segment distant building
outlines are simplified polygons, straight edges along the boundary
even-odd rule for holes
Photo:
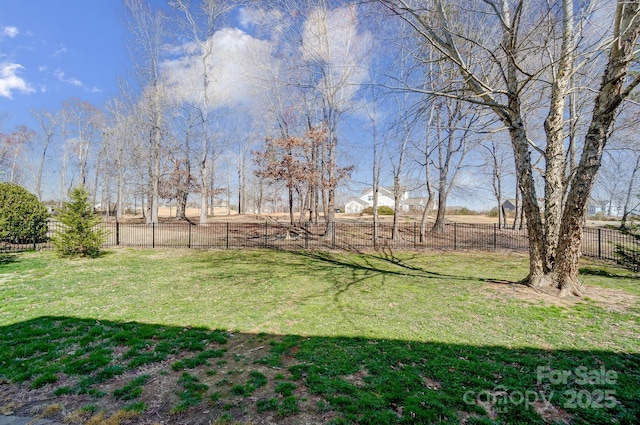
[[[368,188],[361,191],[360,196],[351,198],[345,203],[345,212],[353,214],[361,213],[366,207],[373,207],[373,188]],[[400,201],[400,210],[404,212],[414,211],[421,211],[426,207],[427,198],[410,198],[407,190],[403,186]],[[380,187],[378,191],[378,207],[387,206],[391,208],[395,208],[393,188],[388,187]]]
[[[618,217],[622,215],[621,209],[610,201],[604,200],[598,200],[590,197],[587,207],[587,215],[590,216],[601,215],[613,217]]]
[[[502,209],[503,207],[504,211],[508,211],[512,212],[516,210],[516,201],[513,199],[506,199],[502,204]]]

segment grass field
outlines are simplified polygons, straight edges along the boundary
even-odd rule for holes
[[[12,254],[0,256],[0,413],[31,414],[73,423],[252,423],[425,423],[476,424],[599,423],[634,424],[640,416],[640,288],[637,275],[608,265],[585,262],[581,269],[588,296],[581,300],[563,300],[539,294],[527,288],[497,282],[518,280],[527,273],[525,256],[483,253],[369,254],[323,252],[135,250],[112,250],[96,260],[63,260],[48,252]]]

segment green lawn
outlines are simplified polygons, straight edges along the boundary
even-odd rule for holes
[[[640,414],[640,301],[638,275],[610,266],[585,262],[581,271],[588,297],[578,302],[554,299],[520,287],[489,282],[518,280],[526,275],[527,263],[524,256],[492,253],[362,254],[315,252],[153,250],[114,250],[95,260],[63,260],[48,252],[0,255],[0,380],[10,396],[18,385],[38,391],[48,405],[61,403],[53,418],[82,421],[94,415],[112,415],[120,408],[135,416],[121,422],[140,420],[157,415],[205,415],[221,423],[274,421],[344,423],[553,423],[635,423]],[[21,412],[21,404],[1,399],[0,408]]]

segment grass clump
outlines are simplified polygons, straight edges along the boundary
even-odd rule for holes
[[[184,372],[178,382],[184,389],[178,395],[181,401],[171,410],[175,414],[185,412],[189,407],[196,406],[201,402],[203,393],[208,390],[209,386],[203,383],[196,377],[188,373]]]
[[[300,412],[300,409],[297,398],[293,396],[290,396],[280,400],[276,398],[262,399],[257,401],[256,406],[258,412],[260,413],[268,411],[273,411],[277,412],[280,417],[285,417],[289,416],[294,415]]]
[[[250,395],[257,389],[264,386],[268,383],[268,379],[263,373],[256,371],[251,371],[249,375],[247,382],[243,385],[239,384],[235,385],[231,388],[230,393],[237,396],[243,396],[245,397]]]
[[[129,412],[133,412],[140,413],[144,412],[147,408],[147,405],[143,402],[134,402],[124,407],[123,410]]]
[[[31,384],[31,388],[34,389],[40,388],[44,386],[44,385],[51,384],[57,382],[59,378],[56,374],[51,373],[47,373],[45,374],[40,376],[33,380]]]
[[[274,391],[279,394],[280,394],[285,398],[293,395],[293,391],[298,387],[296,385],[290,382],[282,382],[284,383],[280,383],[276,386]]]
[[[120,399],[125,400],[130,400],[141,397],[143,391],[143,387],[150,378],[150,375],[142,375],[135,378],[128,383],[124,386],[113,391],[113,396]]]

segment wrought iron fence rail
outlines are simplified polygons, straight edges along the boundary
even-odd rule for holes
[[[103,247],[223,249],[325,250],[329,249],[366,251],[376,249],[390,249],[410,251],[439,250],[447,251],[464,250],[527,252],[529,243],[526,230],[501,228],[494,224],[476,224],[446,223],[440,232],[427,231],[421,234],[419,223],[400,223],[394,236],[392,223],[380,223],[375,226],[371,223],[336,222],[333,226],[309,223],[293,225],[277,222],[250,223],[216,222],[204,225],[195,225],[188,223],[132,224],[105,222],[99,225],[109,233]],[[616,261],[615,249],[620,245],[638,248],[638,241],[629,235],[613,229],[585,228],[583,233],[582,252],[584,256]],[[46,237],[38,241],[35,230],[32,239],[14,240],[7,236],[10,232],[0,233],[0,251],[9,252],[52,249],[51,236],[62,229],[62,223],[50,220]]]

